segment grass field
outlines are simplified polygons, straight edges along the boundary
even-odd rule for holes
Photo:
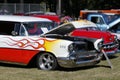
[[[0,80],[120,80],[120,53],[117,53],[119,54],[115,54],[117,55],[113,57],[109,60],[112,62],[113,68],[114,69],[109,68],[109,66],[106,60],[103,60],[98,64],[94,66],[90,67],[86,67],[71,69],[61,69],[53,71],[49,71],[37,70],[39,69],[32,67],[34,68],[30,68],[23,66],[10,64],[6,64],[0,63]]]

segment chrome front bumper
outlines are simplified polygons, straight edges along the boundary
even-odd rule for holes
[[[115,42],[109,43],[103,45],[104,50],[108,56],[111,55],[112,55],[116,54],[118,50],[119,44],[116,40]]]
[[[116,47],[116,49],[109,51],[105,51],[105,53],[109,56],[114,55],[118,53],[118,49]]]
[[[74,53],[74,55],[72,55],[66,58],[64,57],[60,57],[56,59],[58,59],[58,63],[61,67],[72,68],[76,67],[89,66],[94,65],[100,62],[101,59],[103,54],[102,53],[88,52],[84,52],[80,53]]]

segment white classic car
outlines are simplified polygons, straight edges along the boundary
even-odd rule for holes
[[[57,34],[47,33],[50,28],[53,28],[54,23],[48,19],[31,17],[22,16],[4,15],[0,15],[0,26],[1,24],[0,31],[0,62],[15,63],[23,64],[27,65],[32,62],[36,64],[39,69],[46,70],[51,70],[55,69],[59,66],[69,68],[85,66],[94,65],[99,62],[100,62],[102,54],[100,51],[102,48],[103,40],[101,39],[91,39],[74,37],[66,36],[65,34],[75,28],[73,27],[66,27],[66,30],[62,30],[63,32],[63,34]],[[46,34],[42,34],[45,33],[46,33]]]

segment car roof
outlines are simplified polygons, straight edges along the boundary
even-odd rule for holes
[[[40,21],[53,22],[51,20],[44,18],[39,18],[27,16],[23,16],[9,15],[0,15],[0,21],[5,21],[18,22],[29,22]]]

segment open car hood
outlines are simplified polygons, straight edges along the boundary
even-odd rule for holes
[[[85,20],[78,20],[80,21],[75,21],[66,23],[59,26],[51,30],[44,34],[55,34],[64,35],[71,32],[77,28],[82,28],[89,27],[93,27],[97,26],[93,23],[89,21]]]
[[[112,27],[120,22],[120,16],[119,18],[108,24],[109,25],[109,29],[112,28]]]
[[[64,26],[63,25],[65,24],[62,25],[52,29],[46,33],[42,35],[51,34],[55,34],[64,35],[73,31],[74,29],[75,31],[75,27],[73,26],[68,26],[70,25]]]

